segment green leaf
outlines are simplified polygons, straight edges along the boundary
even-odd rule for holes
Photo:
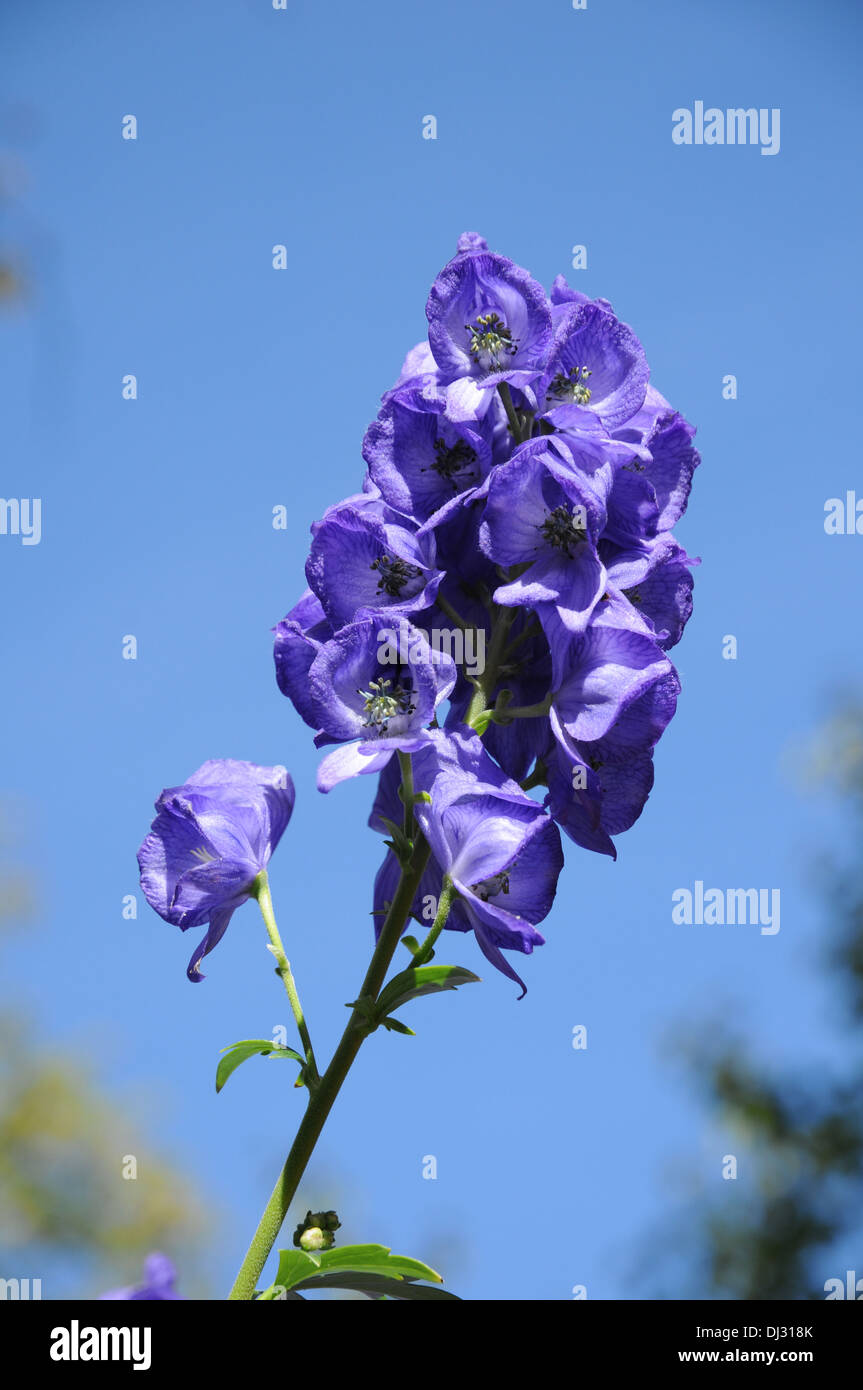
[[[386,986],[377,1000],[377,1008],[380,1013],[388,1014],[409,1000],[423,995],[457,988],[461,985],[473,982],[480,982],[480,977],[461,967],[442,965],[430,965],[405,969],[394,977]]]
[[[303,1281],[295,1288],[305,1290],[334,1288],[363,1293],[370,1298],[386,1297],[398,1300],[436,1300],[459,1301],[458,1296],[438,1286],[371,1273],[345,1271],[340,1273],[320,1274]],[[286,1297],[302,1295],[291,1292]]]
[[[276,1044],[270,1039],[243,1040],[222,1050],[223,1054],[218,1064],[216,1076],[216,1092],[222,1089],[230,1075],[245,1061],[252,1056],[257,1055],[291,1058],[305,1068],[305,1059],[293,1049]]]
[[[333,1249],[320,1253],[320,1273],[331,1273],[344,1270],[384,1274],[396,1278],[421,1279],[438,1284],[443,1284],[442,1276],[423,1262],[412,1258],[392,1254],[390,1248],[377,1244],[364,1244]]]
[[[265,1292],[272,1298],[274,1289],[277,1293],[279,1288],[290,1289],[303,1280],[318,1273],[320,1255],[308,1253],[297,1249],[279,1251],[279,1264],[273,1286]]]
[[[385,1017],[380,1020],[381,1025],[388,1031],[394,1031],[401,1034],[415,1036],[415,1031],[401,1021],[391,1017]]]
[[[361,1276],[382,1278],[389,1287],[370,1287],[358,1291],[409,1299],[434,1296],[443,1291],[426,1289],[421,1295],[414,1285],[403,1281],[424,1281],[436,1285],[442,1284],[441,1275],[419,1260],[392,1254],[389,1248],[374,1243],[337,1248],[313,1254],[297,1250],[283,1250],[279,1252],[279,1265],[274,1284],[259,1296],[262,1300],[271,1301],[277,1297],[281,1289],[288,1291],[297,1288],[328,1287],[357,1288]]]
[[[392,849],[402,866],[406,865],[413,853],[413,842],[406,836],[402,827],[386,817],[380,817],[381,821],[392,836],[392,840],[386,842]]]
[[[407,948],[411,955],[415,955],[420,948],[419,942],[416,937],[410,935],[406,935],[401,938],[401,944]]]
[[[471,726],[480,738],[487,730],[493,718],[493,710],[485,710],[475,716],[471,722]]]

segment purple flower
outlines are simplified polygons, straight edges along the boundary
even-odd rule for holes
[[[425,727],[432,719],[438,706],[452,691],[458,671],[449,652],[433,646],[427,634],[399,616],[378,614],[345,627],[321,648],[311,665],[308,676],[310,706],[319,731],[317,745],[360,739],[327,755],[318,771],[318,788],[326,793],[341,780],[360,774],[380,771],[397,751],[415,752],[431,738]]]
[[[644,405],[623,427],[615,432],[615,438],[643,445],[643,452],[639,453],[642,474],[653,489],[656,502],[655,528],[659,531],[670,530],[685,512],[695,469],[700,462],[700,456],[693,444],[694,428],[669,406],[668,402],[653,387],[648,387]]]
[[[640,618],[624,599],[611,597],[600,605],[588,630],[557,654],[556,688],[549,716],[554,743],[544,756],[549,792],[546,803],[552,815],[575,841],[586,848],[616,857],[611,837],[629,828],[641,813],[653,782],[652,750],[673,715],[680,686],[674,668]]]
[[[505,382],[520,390],[535,404],[531,388],[544,367],[552,341],[551,312],[542,287],[522,268],[483,247],[461,251],[444,267],[432,287],[426,309],[429,325],[429,343],[443,380],[447,383],[447,413],[454,419],[477,419],[486,413],[494,397],[494,387]]]
[[[417,391],[408,391],[392,397],[367,432],[362,450],[373,480],[391,507],[423,523],[455,496],[479,485],[488,473],[492,459],[488,427],[484,421],[473,428],[448,420],[439,407]]]
[[[417,802],[415,817],[430,845],[432,857],[413,909],[419,917],[424,897],[438,898],[445,875],[452,883],[458,895],[446,925],[452,930],[473,931],[481,951],[496,968],[521,986],[523,996],[526,987],[502,952],[511,949],[528,955],[545,940],[535,927],[551,910],[563,858],[558,829],[542,808],[500,771],[471,730],[432,732],[429,746],[414,758],[415,787],[430,794],[431,802]],[[385,864],[376,883],[375,920],[380,924],[388,896],[397,880],[393,866]],[[376,816],[386,813],[379,799]]]
[[[618,320],[609,307],[595,302],[573,302],[555,316],[554,341],[547,367],[537,385],[537,394],[541,412],[552,412],[563,404],[576,404],[596,413],[607,430],[612,430],[635,415],[644,402],[649,372],[641,345],[629,327]]]
[[[595,547],[605,519],[604,493],[610,484],[612,467],[595,456],[596,472],[589,480],[577,469],[567,447],[551,437],[535,439],[517,450],[509,462],[496,468],[489,481],[488,498],[479,534],[480,544],[485,554],[503,568],[519,567],[511,581],[495,590],[495,601],[504,606],[556,607],[565,626],[577,632],[587,624],[591,611],[605,589],[605,572]]]
[[[307,589],[296,605],[273,630],[275,635],[274,654],[277,681],[280,691],[290,699],[305,722],[316,728],[315,713],[310,703],[308,675],[311,664],[323,645],[332,635],[332,628],[317,597]]]
[[[314,528],[310,555],[306,565],[306,577],[334,630],[375,610],[386,609],[393,614],[412,614],[432,604],[442,577],[435,564],[435,545],[433,533],[418,534],[410,519],[395,512],[371,494],[349,500],[331,509]]]
[[[182,1300],[183,1296],[178,1293],[174,1287],[177,1277],[176,1270],[171,1260],[164,1254],[154,1252],[146,1257],[144,1263],[144,1277],[141,1284],[109,1291],[100,1296],[101,1300],[158,1301]]]
[[[157,815],[138,853],[142,890],[153,909],[167,921],[185,930],[208,924],[206,935],[189,962],[187,976],[195,983],[204,978],[197,970],[201,960],[220,942],[235,910],[252,894],[255,879],[264,870],[291,817],[295,794],[292,780],[283,767],[266,767],[234,760],[212,760],[204,763],[184,785],[164,790],[155,804]]]
[[[605,735],[593,740],[571,738],[554,709],[550,717],[555,740],[545,757],[548,791],[546,807],[572,840],[587,849],[617,857],[611,837],[628,830],[641,814],[653,784],[652,750],[674,713],[680,686],[675,672],[670,668],[627,705]]]
[[[677,643],[692,612],[693,577],[690,569],[699,561],[691,559],[668,532],[661,532],[655,540],[625,551],[612,547],[600,546],[606,565],[609,592],[626,599],[644,621],[647,629],[666,650]]]
[[[554,666],[554,696],[551,710],[552,728],[557,735],[558,728],[575,742],[592,742],[604,737],[630,706],[656,683],[673,672],[673,666],[654,637],[627,625],[627,603],[609,598],[602,606],[585,632],[572,637],[564,649],[552,647]]]

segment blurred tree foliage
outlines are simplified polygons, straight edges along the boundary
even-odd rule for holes
[[[738,1037],[686,1044],[684,1050],[700,1095],[707,1098],[717,1129],[732,1135],[731,1149],[741,1157],[738,1180],[715,1183],[715,1196],[701,1192],[667,1246],[678,1263],[673,1297],[746,1300],[825,1299],[825,1279],[845,1277],[845,1264],[832,1254],[835,1244],[857,1249],[856,1272],[863,1277],[863,863],[836,850],[822,857],[818,870],[824,905],[825,966],[834,989],[837,1022],[847,1022],[845,1045],[849,1064],[843,1074],[822,1072],[807,1077],[805,1062],[796,1073],[775,1072],[754,1060]],[[832,789],[852,846],[863,842],[863,703],[848,701],[818,736],[810,756],[810,779]]]
[[[138,1280],[143,1255],[158,1248],[176,1258],[186,1295],[191,1291],[192,1270],[204,1229],[204,1213],[190,1181],[154,1153],[142,1137],[132,1116],[101,1088],[88,1062],[40,1036],[32,1018],[19,1009],[0,1002],[0,1278],[42,1278],[42,1298],[97,1295],[102,1290]],[[0,944],[13,926],[26,926],[35,916],[25,876],[0,864]],[[128,1154],[136,1157],[138,1177],[123,1178],[123,1160]]]

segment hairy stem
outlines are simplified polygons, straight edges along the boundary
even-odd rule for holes
[[[228,1297],[233,1301],[253,1299],[260,1275],[281,1229],[286,1215],[336,1098],[369,1030],[369,1025],[362,1012],[355,1007],[331,1061],[309,1097],[308,1105],[285,1163]],[[369,1001],[377,998],[406,923],[430,853],[429,846],[423,837],[418,837],[408,864],[403,866],[398,887],[387,914],[358,997]]]
[[[307,1062],[306,1075],[307,1083],[311,1090],[319,1079],[312,1043],[289,961],[286,955],[275,918],[266,869],[262,870],[255,881],[254,890],[270,941],[270,949],[277,963],[276,970],[282,981],[295,1019]]]
[[[432,954],[434,945],[445,925],[453,903],[457,895],[451,880],[445,875],[434,922],[421,946],[413,957],[411,968],[415,968],[427,962]]]

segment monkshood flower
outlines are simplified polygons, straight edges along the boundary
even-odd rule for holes
[[[323,645],[333,634],[332,628],[317,597],[307,589],[296,605],[275,627],[274,656],[277,680],[280,690],[290,699],[305,722],[317,729],[315,712],[311,705],[308,682],[308,674],[311,664]]]
[[[295,800],[293,781],[283,767],[268,767],[229,759],[206,761],[183,785],[164,790],[155,804],[157,815],[138,853],[141,887],[148,902],[163,919],[186,930],[208,924],[208,930],[190,960],[186,975],[193,983],[204,979],[198,969],[201,961],[221,940],[235,910],[252,895],[257,877],[264,870],[289,821]]]
[[[594,606],[604,591],[605,572],[595,547],[605,522],[604,494],[611,487],[612,464],[594,456],[595,474],[589,479],[577,467],[566,445],[550,436],[530,441],[519,449],[508,463],[498,466],[489,481],[488,498],[479,532],[480,545],[485,554],[505,569],[520,568],[509,583],[495,589],[494,600],[502,606],[527,606],[537,609],[554,604],[565,626],[574,632],[584,629]]]
[[[375,610],[385,609],[394,615],[415,613],[433,603],[442,575],[436,567],[434,533],[419,534],[411,519],[394,511],[373,494],[365,494],[331,508],[314,528],[311,549],[306,565],[306,581],[319,600],[334,630]]]
[[[575,404],[597,414],[606,430],[613,430],[635,415],[644,402],[649,371],[642,347],[630,328],[618,320],[607,304],[574,302],[556,315],[553,344],[545,370],[536,388],[540,412],[551,416],[560,405]]]
[[[367,432],[363,447],[363,455],[369,467],[370,476],[387,502],[395,509],[423,523],[456,495],[479,485],[487,475],[492,465],[491,431],[486,421],[475,422],[473,427],[449,420],[437,403],[428,401],[420,391],[409,390],[392,395]]]
[[[534,407],[537,401],[532,388],[544,368],[552,342],[551,310],[542,287],[524,270],[503,256],[487,251],[479,238],[470,248],[459,252],[442,270],[431,289],[426,308],[430,347],[446,389],[447,414],[454,420],[474,420],[482,417],[496,398],[496,388],[504,384],[520,391]]]
[[[668,532],[662,532],[653,541],[624,550],[601,543],[600,550],[605,562],[609,593],[626,599],[662,647],[667,650],[679,641],[692,612],[693,566],[700,563],[690,557]]]
[[[521,987],[523,997],[526,987],[503,953],[504,949],[529,954],[545,940],[535,926],[550,912],[564,859],[558,829],[542,808],[501,772],[472,730],[433,731],[428,747],[414,760],[415,786],[431,798],[416,804],[416,819],[431,847],[432,859],[420,887],[414,913],[419,917],[422,901],[429,896],[438,899],[445,879],[450,882],[458,895],[445,926],[450,929],[473,933],[482,952],[495,967]],[[379,924],[393,886],[393,867],[386,864],[376,883],[375,920]],[[372,823],[379,821],[385,800],[379,795]]]
[[[603,603],[585,632],[575,635],[565,645],[552,644],[553,674],[553,694],[550,711],[553,732],[560,726],[572,740],[590,742],[603,738],[631,705],[658,681],[670,675],[674,668],[655,638],[630,626],[627,603],[610,598]]]
[[[447,698],[455,685],[457,670],[450,654],[432,647],[425,633],[403,618],[379,614],[346,626],[320,648],[307,673],[310,708],[319,733],[315,741],[319,747],[337,741],[347,745],[330,752],[318,769],[318,788],[326,793],[343,780],[361,774],[379,772],[397,752],[418,752],[432,737],[427,728],[441,702]]]
[[[158,1301],[166,1301],[183,1300],[183,1296],[176,1291],[175,1286],[177,1275],[175,1267],[169,1257],[155,1251],[146,1257],[144,1263],[144,1277],[140,1284],[107,1292],[100,1296],[101,1300]]]
[[[616,857],[612,836],[628,831],[641,814],[654,782],[653,749],[675,711],[680,684],[673,669],[658,678],[626,706],[605,735],[593,740],[572,739],[554,709],[550,716],[554,740],[544,759],[548,792],[545,805],[570,838],[584,848]]]
[[[670,530],[685,512],[695,469],[700,462],[700,455],[693,445],[694,429],[654,388],[649,386],[643,407],[615,433],[615,438],[644,446],[638,456],[643,476],[653,489],[656,502],[655,530],[662,531]]]
[[[641,621],[624,599],[612,597],[604,600],[587,631],[558,652],[549,720],[554,742],[545,757],[549,795],[546,802],[552,815],[575,841],[587,848],[616,857],[611,837],[629,828],[640,815],[653,783],[652,750],[674,713],[680,685],[674,668],[653,636],[637,628]]]

